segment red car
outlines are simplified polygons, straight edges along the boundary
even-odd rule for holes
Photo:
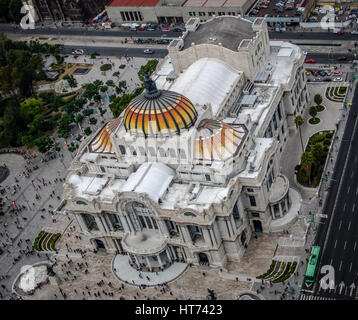
[[[347,60],[347,57],[345,56],[341,56],[336,59],[339,61]]]
[[[312,59],[309,59],[304,62],[306,63],[316,63],[316,60]]]
[[[345,33],[344,32],[343,30],[340,30],[337,34],[341,35]]]
[[[141,27],[136,30],[140,31],[144,31],[146,29],[143,27]]]

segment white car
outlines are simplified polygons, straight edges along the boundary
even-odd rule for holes
[[[339,82],[343,81],[342,77],[337,77],[332,80],[335,82]]]
[[[145,48],[144,53],[149,54],[153,54],[154,52],[154,51],[150,49],[146,49]]]
[[[352,31],[351,34],[356,35],[358,34],[358,31],[356,30],[354,31]]]
[[[84,53],[85,52],[81,49],[77,49],[73,51],[72,54],[77,55],[83,55]]]

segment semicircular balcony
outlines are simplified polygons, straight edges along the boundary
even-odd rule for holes
[[[282,175],[278,175],[280,176],[277,176],[274,183],[272,183],[270,190],[269,196],[269,200],[270,204],[273,204],[278,202],[282,200],[286,195],[289,189],[289,182],[286,176]]]
[[[167,246],[168,238],[156,230],[154,229],[143,229],[142,231],[134,233],[126,233],[122,240],[122,245],[125,251],[137,255],[152,255],[157,254],[164,250]]]

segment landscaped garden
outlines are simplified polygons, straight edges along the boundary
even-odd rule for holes
[[[302,185],[308,187],[316,187],[319,185],[325,164],[331,142],[333,137],[334,131],[322,131],[313,135],[309,140],[305,152],[301,156],[301,163],[295,167],[297,181]]]
[[[314,96],[314,100],[316,104],[315,106],[311,106],[309,110],[309,113],[312,118],[310,118],[308,122],[313,125],[317,124],[320,122],[320,118],[317,117],[317,114],[322,111],[326,109],[325,108],[322,104],[322,102],[323,100],[321,95],[317,94]]]
[[[343,86],[345,87],[328,87],[325,94],[326,98],[334,102],[336,102],[340,103],[344,102],[344,99],[347,92],[347,87]]]
[[[263,274],[256,277],[258,279],[262,279],[272,281],[273,283],[277,283],[282,282],[286,280],[291,277],[291,276],[295,271],[297,266],[297,262],[296,261],[292,262],[285,262],[274,260],[272,260],[272,262],[268,270]]]
[[[57,250],[55,246],[56,241],[58,240],[61,235],[60,233],[53,234],[53,233],[46,232],[42,230],[35,239],[34,244],[34,246],[35,250],[40,251],[55,251]]]

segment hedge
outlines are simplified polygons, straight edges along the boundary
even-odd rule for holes
[[[268,270],[263,274],[256,277],[258,279],[262,279],[271,274],[275,267],[277,262],[276,260],[272,260],[271,264]]]
[[[56,251],[55,244],[57,240],[58,240],[61,235],[62,234],[58,233],[56,235],[55,233],[49,241],[50,245],[50,249],[54,251]]]
[[[40,232],[36,238],[35,238],[34,242],[34,246],[35,250],[39,251],[43,251],[39,248],[38,243],[40,239],[45,233],[45,231],[40,231]]]
[[[107,71],[111,69],[112,69],[112,65],[110,64],[103,64],[105,65],[101,65],[100,70],[103,71]]]

